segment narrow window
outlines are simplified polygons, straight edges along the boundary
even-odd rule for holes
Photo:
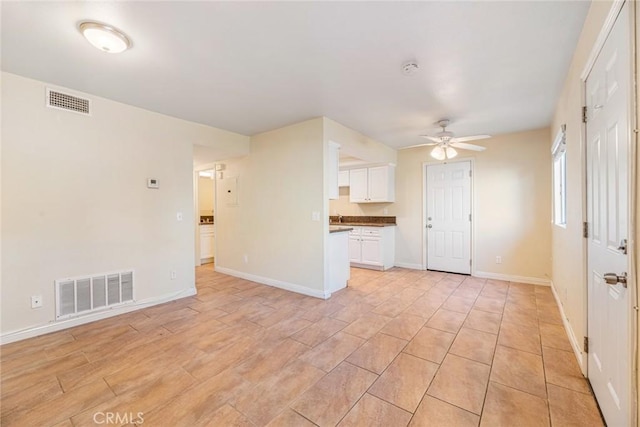
[[[566,201],[567,197],[566,190],[566,125],[562,125],[555,139],[552,147],[553,169],[553,220],[554,224],[562,227],[566,227]]]

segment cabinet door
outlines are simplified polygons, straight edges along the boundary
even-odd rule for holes
[[[349,258],[350,262],[357,262],[357,263],[361,262],[362,257],[362,253],[360,237],[349,237]]]
[[[350,188],[350,202],[357,203],[368,202],[368,177],[367,179],[368,172],[366,167],[361,169],[354,169],[350,170],[349,180]]]
[[[389,166],[381,166],[379,167],[372,167],[368,169],[368,196],[370,202],[382,202],[391,201],[389,195],[389,172],[390,174]]]
[[[363,237],[362,240],[361,251],[362,263],[365,264],[378,265],[382,265],[382,250],[380,238],[371,238]]]
[[[213,233],[201,233],[200,238],[200,258],[202,259],[209,258],[213,257]]]

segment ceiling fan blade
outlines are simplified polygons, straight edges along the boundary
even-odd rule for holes
[[[455,137],[450,140],[453,142],[462,142],[476,140],[482,139],[486,139],[491,137],[491,135],[472,135],[474,136],[459,137]]]
[[[486,150],[486,147],[478,146],[479,145],[470,144],[462,142],[453,142],[449,144],[449,145],[453,147],[467,150],[476,151],[482,151]]]
[[[425,146],[433,146],[441,144],[438,142],[430,142],[428,143],[419,144],[405,147],[401,147],[398,149],[407,149],[420,147]]]
[[[436,143],[438,143],[442,142],[441,138],[437,137],[430,136],[428,135],[419,135],[419,136],[430,140]]]

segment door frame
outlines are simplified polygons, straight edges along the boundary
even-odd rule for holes
[[[630,84],[628,123],[629,146],[628,157],[629,182],[628,189],[628,224],[629,228],[627,268],[628,274],[629,308],[629,321],[628,336],[630,352],[629,357],[629,375],[632,379],[629,403],[630,419],[635,425],[638,421],[638,366],[640,362],[640,356],[638,352],[638,335],[639,321],[637,308],[640,304],[638,299],[637,276],[637,248],[636,244],[637,232],[637,178],[638,152],[637,148],[638,140],[638,89],[636,47],[636,21],[637,7],[635,2],[629,1],[629,31],[630,37],[629,50],[631,70],[629,68]],[[612,5],[594,44],[580,76],[582,105],[586,105],[587,97],[586,82],[623,6],[628,0],[614,0]],[[583,222],[587,221],[587,208],[588,198],[587,175],[588,169],[586,141],[588,123],[582,123],[581,130],[581,142],[580,153],[582,165],[582,214]],[[584,313],[585,335],[589,330],[589,324],[588,259],[588,246],[586,237],[583,241],[583,285],[585,290],[584,303],[585,309]],[[585,353],[583,374],[588,378],[589,368],[589,356]]]
[[[199,196],[199,172],[206,171],[213,171],[214,191],[214,212],[217,212],[217,186],[218,178],[216,168],[216,163],[207,164],[198,166],[193,168],[193,192],[194,220],[194,267],[202,266],[200,254],[201,253],[200,242],[200,234],[199,225],[200,221]],[[216,224],[214,220],[214,233],[216,229]],[[217,239],[214,239],[214,248],[216,244]],[[216,261],[214,256],[214,266]]]
[[[470,184],[470,200],[471,222],[470,245],[471,269],[470,267],[471,276],[475,276],[475,226],[474,226],[476,217],[475,212],[475,192],[474,188],[475,168],[475,157],[460,157],[452,160],[440,161],[435,160],[422,163],[422,263],[421,270],[427,270],[428,247],[427,240],[427,170],[428,166],[452,163],[469,162],[471,171]]]

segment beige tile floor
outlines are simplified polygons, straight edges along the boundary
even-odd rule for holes
[[[550,289],[546,287],[480,279],[458,275],[393,268],[387,272],[353,269],[348,288],[323,301],[217,273],[210,264],[196,269],[198,295],[185,299],[1,347],[1,425],[6,426],[68,426],[104,424],[108,413],[120,415],[119,424],[142,424],[146,426],[335,426],[530,426],[603,425],[588,383],[579,371]]]

